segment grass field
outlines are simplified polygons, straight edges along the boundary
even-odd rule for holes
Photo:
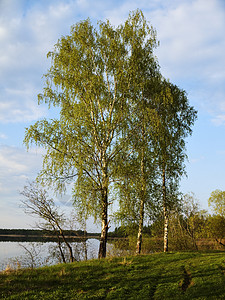
[[[210,299],[225,299],[225,252],[186,252],[184,253],[161,253],[149,255],[120,258],[110,258],[103,260],[93,260],[70,264],[59,265],[30,270],[24,269],[13,271],[7,271],[0,273],[0,299],[112,299]]]

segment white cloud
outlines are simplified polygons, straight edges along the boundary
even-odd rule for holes
[[[54,5],[52,0],[47,6],[45,1],[42,6],[33,6],[23,15],[23,9],[24,1],[4,1],[1,3],[0,32],[0,41],[1,45],[0,52],[0,122],[20,122],[34,120],[43,116],[46,114],[46,110],[40,109],[37,105],[37,93],[41,91],[43,82],[41,78],[46,71],[49,64],[46,57],[47,52],[51,50],[67,26],[69,31],[70,27],[68,25],[69,19],[65,23],[68,14],[72,14],[68,7],[61,3]]]
[[[36,91],[34,87],[25,85],[18,88],[9,87],[2,91],[1,96],[2,98],[0,102],[0,122],[4,123],[29,122],[40,118],[47,114],[47,108],[42,106],[38,106],[36,99]]]
[[[225,19],[225,8],[224,3],[220,0],[196,0],[194,1],[178,1],[174,3],[168,2],[166,9],[163,5],[153,12],[149,10],[146,14],[147,17],[157,29],[158,37],[160,41],[160,46],[156,51],[163,75],[187,91],[191,104],[195,106],[198,110],[204,111],[211,115],[213,120],[213,124],[221,125],[225,125],[222,114],[225,114],[225,55],[225,41],[224,37]]]
[[[46,71],[49,64],[46,58],[46,53],[52,49],[58,38],[62,35],[69,33],[71,25],[89,16],[93,18],[102,19],[109,18],[116,26],[127,18],[129,11],[139,8],[143,10],[146,17],[157,30],[161,44],[156,52],[164,75],[188,91],[197,96],[194,100],[194,105],[215,110],[223,103],[223,97],[217,97],[219,92],[224,95],[225,91],[224,83],[225,77],[225,59],[224,55],[225,49],[224,31],[225,25],[225,10],[220,0],[170,1],[135,1],[107,2],[100,0],[94,2],[88,0],[66,1],[51,1],[41,1],[30,3],[28,7],[27,1],[2,1],[0,7],[3,13],[0,18],[0,41],[2,46],[0,50],[0,102],[9,104],[0,113],[0,122],[21,122],[25,119],[31,121],[46,115],[46,111],[37,106],[37,93],[41,92],[43,84],[41,77]],[[205,95],[206,88],[211,90]]]
[[[116,25],[122,22],[127,18],[129,11],[139,8],[143,11],[145,16],[157,30],[157,34],[160,45],[155,52],[158,58],[162,73],[166,77],[187,91],[192,104],[196,107],[214,115],[218,113],[224,105],[225,85],[224,87],[225,77],[225,41],[224,37],[225,19],[225,6],[222,0],[202,0],[166,1],[162,0],[148,1],[138,1],[122,1],[116,5],[111,9],[105,11],[105,15],[110,21]]]
[[[57,1],[53,0],[47,1],[30,2],[23,0],[19,1],[7,0],[2,0],[0,3],[1,16],[0,17],[0,42],[1,46],[0,51],[0,122],[4,123],[29,121],[37,119],[46,115],[46,110],[40,109],[37,105],[37,94],[42,91],[43,84],[42,75],[46,72],[51,62],[47,60],[46,55],[54,46],[57,41],[61,36],[69,33],[71,25],[90,16],[97,16],[100,10],[109,6],[101,1],[96,1],[94,7],[92,1]]]
[[[225,114],[220,114],[216,115],[213,119],[212,117],[212,123],[216,126],[218,126],[225,125]]]
[[[35,179],[42,166],[42,156],[46,153],[44,149],[38,148],[31,148],[28,153],[25,149],[16,147],[4,146],[0,146],[0,217],[0,228],[9,228],[30,227],[30,223],[34,225],[37,220],[33,218],[30,218],[24,214],[23,210],[20,206],[22,197],[20,194],[27,182]],[[58,200],[58,204],[65,207],[70,204],[64,201]],[[71,199],[69,195],[67,200]]]
[[[14,175],[22,172],[26,172],[27,170],[27,166],[23,163],[20,161],[20,157],[15,157],[14,151],[12,152],[13,151],[8,152],[9,149],[7,149],[7,157],[5,152],[0,153],[0,158],[1,172],[3,173],[5,169],[6,171],[9,176],[12,174]]]
[[[15,176],[20,179],[28,178],[30,176],[34,176],[42,166],[42,157],[43,151],[36,150],[35,148],[31,149],[28,153],[25,149],[17,147],[9,146],[0,146],[0,171],[1,177],[6,178],[11,176],[11,175]]]
[[[7,135],[5,135],[5,134],[0,132],[0,139],[4,139],[3,140],[7,139]]]
[[[223,0],[175,0],[171,1],[157,0],[124,0],[120,1],[88,0],[48,0],[30,1],[0,0],[0,118],[0,122],[6,126],[13,122],[13,133],[6,129],[8,141],[13,141],[12,135],[21,136],[15,129],[17,122],[33,121],[47,115],[46,109],[37,105],[37,94],[42,91],[43,84],[42,75],[46,72],[50,62],[46,58],[47,52],[53,49],[54,45],[61,36],[69,33],[71,25],[88,17],[94,22],[98,19],[103,20],[107,18],[116,26],[126,19],[130,11],[139,8],[143,10],[145,16],[157,30],[161,45],[156,51],[163,74],[188,92],[191,102],[194,106],[210,113],[215,125],[225,125],[225,55],[225,41],[224,37],[225,19],[225,6]],[[20,148],[7,146],[0,147],[0,189],[2,199],[13,205],[18,199],[17,190],[21,190],[27,178],[35,177],[41,166],[41,155],[31,152],[27,153]],[[0,138],[6,138],[3,128]]]
[[[205,157],[203,156],[199,156],[201,157],[192,158],[190,159],[190,163],[194,164],[197,163],[201,162],[201,161],[205,160]]]
[[[24,149],[16,147],[8,146],[0,146],[0,189],[2,201],[4,197],[8,197],[17,198],[18,190],[21,190],[27,179],[32,180],[35,178],[38,172],[42,166],[42,151],[33,149],[32,151],[28,152]]]
[[[32,219],[27,217],[23,212],[23,210],[19,207],[21,198],[19,192],[22,191],[24,186],[27,182],[27,180],[32,181],[36,177],[38,172],[41,168],[42,164],[42,156],[43,150],[39,149],[32,149],[28,152],[24,149],[16,147],[4,146],[0,146],[0,210],[1,214],[0,223],[0,227],[3,228],[27,227],[32,223]]]
[[[20,206],[19,199],[17,205],[13,205],[13,206],[9,203],[5,202],[4,206],[0,204],[1,215],[0,222],[0,228],[14,229],[17,228],[33,228],[37,227],[35,225],[37,221],[37,219],[27,215],[23,212],[23,210]]]
[[[153,16],[153,21],[157,29],[161,44],[159,51],[161,58],[168,65],[171,72],[177,72],[183,76],[193,76],[193,71],[202,72],[202,76],[206,75],[202,71],[207,71],[207,67],[212,67],[212,61],[217,62],[219,60],[224,62],[224,51],[225,44],[223,36],[225,24],[225,11],[221,9],[219,1],[210,0],[206,1],[202,0],[197,0],[195,1],[181,1],[176,7],[168,8],[168,12],[157,10]],[[221,68],[221,64],[216,66]]]

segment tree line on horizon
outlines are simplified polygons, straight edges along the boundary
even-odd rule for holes
[[[109,224],[109,209],[114,203],[118,203],[118,210],[113,214],[113,218],[122,224],[137,223],[136,254],[141,253],[144,220],[148,219],[153,221],[161,214],[163,218],[163,229],[164,251],[168,252],[168,239],[169,213],[179,206],[179,180],[185,173],[186,147],[186,138],[191,135],[197,112],[189,103],[186,92],[162,76],[158,61],[154,54],[154,50],[158,45],[155,30],[145,18],[140,9],[130,13],[126,21],[116,27],[111,25],[109,21],[99,21],[94,28],[89,19],[79,22],[71,27],[70,34],[59,39],[54,48],[48,55],[51,60],[51,65],[45,76],[45,86],[42,94],[38,94],[38,102],[47,104],[50,109],[56,106],[59,110],[59,117],[54,119],[41,119],[26,129],[24,142],[28,148],[33,144],[47,149],[43,161],[43,167],[37,178],[37,182],[47,188],[53,188],[56,194],[65,192],[67,184],[73,184],[72,194],[74,207],[81,219],[86,220],[90,215],[101,222],[101,235],[98,258],[105,258]],[[40,204],[45,205],[43,193],[30,189],[24,191],[28,210]],[[44,213],[42,218],[48,218]]]
[[[212,211],[210,214],[207,210],[201,208],[199,202],[193,193],[182,195],[182,199],[177,206],[169,211],[169,222],[170,224],[168,232],[169,240],[169,247],[170,251],[218,249],[224,249],[225,245],[225,191],[215,190],[211,194],[207,204]],[[159,214],[151,224],[143,226],[144,242],[144,249],[145,253],[162,251],[161,241],[163,237],[163,215]],[[135,234],[138,230],[138,224],[135,222],[117,226],[114,231],[109,233],[110,236],[125,237],[130,241],[128,243],[124,243],[126,248],[132,250],[134,247],[134,242]],[[121,242],[121,248],[124,245]]]

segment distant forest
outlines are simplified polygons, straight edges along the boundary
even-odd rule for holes
[[[58,232],[56,231],[49,230],[33,229],[0,229],[0,241],[41,241],[39,242],[48,241],[55,241]],[[98,233],[87,233],[86,231],[80,230],[65,230],[64,232],[65,236],[67,236],[73,239],[73,238],[94,237],[98,237],[101,235]]]
[[[49,235],[53,234],[53,231],[49,230],[33,229],[0,229],[0,235],[26,235],[28,236],[33,235],[38,236]],[[81,230],[74,231],[72,230],[65,230],[66,235],[71,236],[81,236],[86,235],[88,234]]]

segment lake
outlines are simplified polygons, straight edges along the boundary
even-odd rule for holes
[[[56,264],[60,262],[60,257],[57,245],[57,243],[53,242],[44,242],[46,243],[38,242],[0,242],[0,270],[5,270],[8,264],[11,268],[24,267],[36,267],[46,265]],[[71,244],[73,247],[74,255],[77,260],[85,260],[85,245],[86,247],[86,251],[87,259],[97,258],[99,245],[99,240],[93,238],[88,240],[85,242],[72,242]]]

